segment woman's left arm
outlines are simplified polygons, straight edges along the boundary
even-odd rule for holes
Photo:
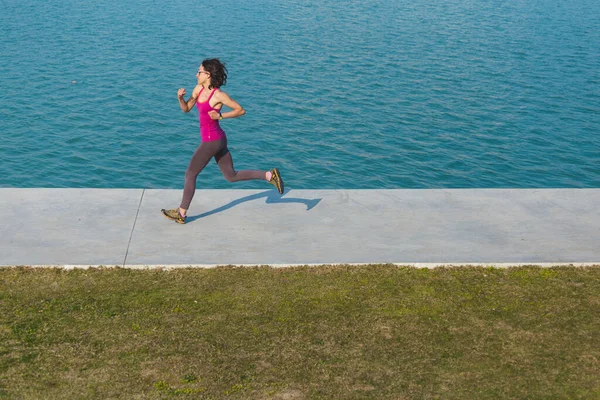
[[[225,92],[219,90],[214,96],[217,101],[217,104],[220,103],[232,109],[233,110],[223,113],[221,113],[214,111],[209,112],[211,119],[216,120],[222,116],[223,119],[228,118],[234,118],[239,117],[245,115],[246,112],[241,105],[234,100],[229,97]]]

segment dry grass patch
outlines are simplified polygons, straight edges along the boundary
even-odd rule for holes
[[[136,270],[114,269],[71,270],[18,268],[0,269],[0,398],[143,398],[322,399],[475,398],[600,398],[600,268],[516,268],[512,269],[452,268],[430,270],[376,265],[359,267],[235,268],[172,270]]]

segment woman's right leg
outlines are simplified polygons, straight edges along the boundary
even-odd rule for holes
[[[227,149],[226,152],[221,152],[215,156],[218,165],[225,178],[230,182],[234,182],[248,180],[264,180],[274,185],[280,194],[283,194],[284,190],[284,185],[283,180],[280,175],[279,170],[275,168],[269,171],[244,170],[240,171],[235,171],[231,154]]]
[[[217,163],[222,173],[226,180],[230,182],[234,182],[250,180],[267,180],[266,175],[266,171],[249,170],[235,171],[231,154],[232,153],[228,152],[222,156],[218,159]]]
[[[227,181],[232,182],[251,180],[267,180],[266,172],[254,170],[249,170],[235,171],[231,154],[228,149],[227,144],[227,138],[223,137],[221,141],[221,149],[215,154],[215,159],[223,175]]]

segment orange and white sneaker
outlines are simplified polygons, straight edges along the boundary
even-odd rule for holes
[[[170,210],[163,209],[161,210],[162,214],[167,218],[176,222],[180,224],[185,224],[186,218],[186,217],[181,215],[178,208],[174,209],[170,209]]]
[[[273,184],[277,189],[280,195],[284,193],[284,183],[279,172],[278,168],[275,168],[270,170],[271,174],[271,178],[269,181],[269,183]]]

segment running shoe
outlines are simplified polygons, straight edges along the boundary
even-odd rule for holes
[[[271,174],[272,174],[271,179],[269,183],[273,184],[277,189],[279,193],[279,194],[283,194],[284,190],[284,184],[283,180],[280,175],[278,168],[275,168],[270,170]]]
[[[178,208],[174,209],[168,210],[162,209],[161,211],[163,215],[167,218],[176,222],[180,224],[184,224],[186,220],[186,217],[181,216],[181,215]]]

